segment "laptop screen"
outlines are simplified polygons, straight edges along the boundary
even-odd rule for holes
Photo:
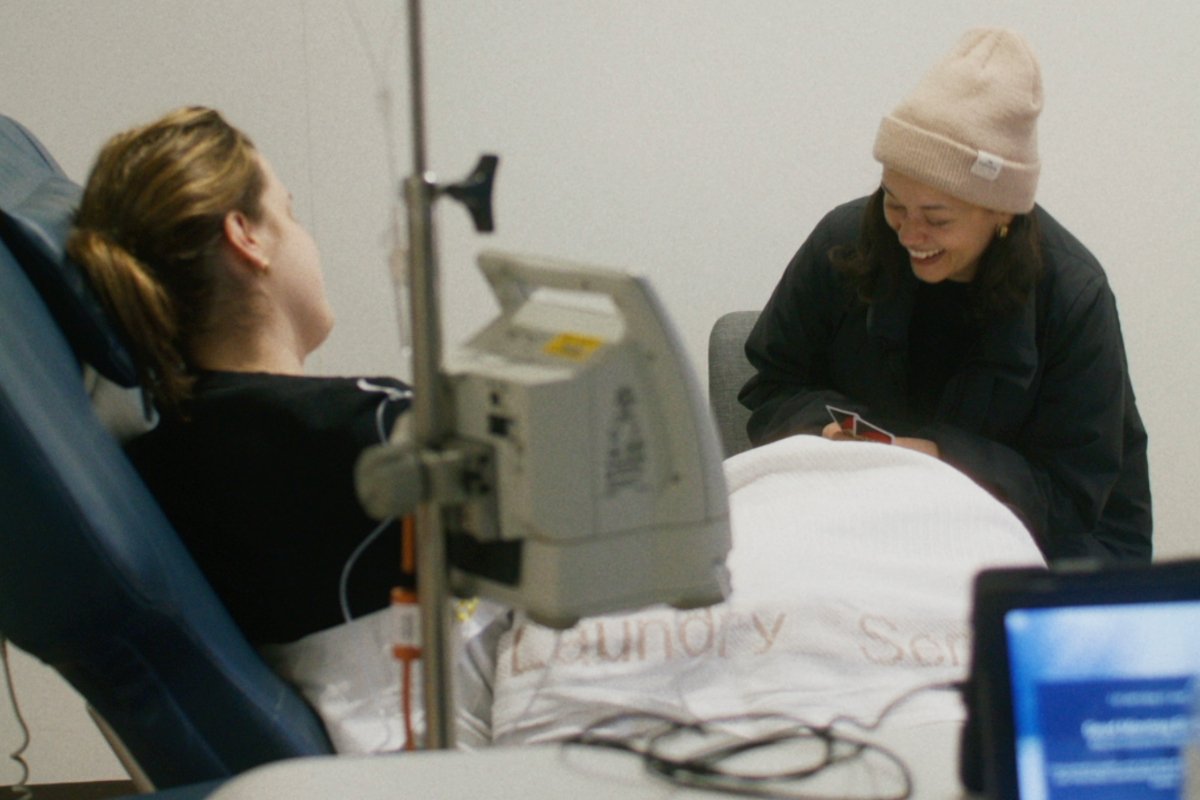
[[[1097,800],[1122,797],[1178,799],[1183,783],[1181,748],[1190,737],[1194,679],[1200,674],[1200,600],[1019,608],[1011,608],[1003,615],[1010,674],[1018,785],[1021,800]]]
[[[1069,568],[998,568],[982,570],[975,580],[971,669],[964,691],[967,713],[960,752],[960,778],[966,788],[993,798],[1029,800],[1123,800],[1127,798],[1180,798],[1185,781],[1181,747],[1200,734],[1192,711],[1200,712],[1200,558],[1141,565],[1073,565]],[[1200,768],[1200,749],[1193,752]]]

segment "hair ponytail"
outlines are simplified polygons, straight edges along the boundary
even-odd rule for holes
[[[185,361],[178,345],[179,327],[175,306],[166,290],[145,265],[101,231],[77,227],[71,233],[67,243],[68,255],[84,269],[108,310],[124,332],[137,362],[140,380],[159,410],[176,413],[190,392],[195,377],[185,368]]]

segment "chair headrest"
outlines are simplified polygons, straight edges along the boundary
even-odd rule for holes
[[[13,253],[42,297],[78,357],[115,383],[129,388],[138,384],[138,378],[134,360],[119,330],[111,320],[82,269],[67,257],[65,250],[67,237],[82,194],[81,188],[62,174],[58,167],[25,129],[10,119],[0,115],[0,174],[9,188],[0,197],[0,237]]]

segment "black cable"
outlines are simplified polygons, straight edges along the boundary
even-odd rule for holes
[[[18,764],[22,771],[20,779],[10,787],[14,790],[16,800],[29,800],[33,796],[27,785],[30,773],[28,762],[24,758],[24,754],[31,742],[30,732],[22,714],[16,695],[9,658],[6,638],[0,635],[0,665],[3,669],[8,695],[14,715],[22,736],[22,742],[8,757]]]
[[[837,715],[826,725],[818,726],[788,715],[769,713],[735,715],[704,720],[684,720],[650,712],[633,712],[612,715],[598,720],[563,743],[607,748],[637,754],[649,772],[682,787],[716,790],[741,796],[785,800],[818,800],[822,797],[786,786],[812,779],[834,766],[875,755],[896,769],[899,785],[894,793],[873,795],[862,800],[905,800],[912,795],[913,781],[909,767],[895,752],[878,744],[837,732],[835,728],[846,723],[868,732],[876,731],[890,714],[917,695],[930,690],[962,688],[960,682],[938,682],[909,689],[886,704],[874,720],[865,722],[847,715]],[[769,747],[809,741],[819,742],[823,754],[812,763],[768,772],[739,770],[728,765],[731,759]],[[720,737],[724,738],[706,748],[675,756],[668,752],[681,736]],[[781,727],[756,737],[740,737],[728,730],[731,725],[777,721]],[[619,736],[602,733],[603,729],[618,726],[626,727],[641,723],[640,731]]]
[[[808,792],[789,789],[788,785],[815,778],[832,767],[862,758],[871,753],[881,756],[895,767],[900,779],[900,788],[895,794],[874,796],[871,800],[903,800],[911,795],[912,781],[906,766],[894,753],[876,744],[837,733],[829,726],[815,726],[800,720],[778,715],[745,715],[689,724],[653,738],[645,756],[646,767],[652,772],[684,786],[724,791],[750,797],[795,799],[820,797]],[[689,729],[703,734],[707,726],[766,720],[776,720],[788,726],[754,738],[737,740],[709,749],[702,754],[680,758],[664,756],[657,748],[670,736]],[[769,747],[815,740],[821,745],[822,755],[814,763],[768,772],[739,770],[727,766],[727,762],[743,754]]]
[[[840,723],[845,723],[853,725],[864,731],[872,732],[878,729],[885,719],[898,708],[920,694],[929,691],[948,689],[962,690],[964,683],[960,681],[947,681],[920,685],[902,693],[886,704],[876,717],[873,722],[864,722],[848,715],[837,715],[830,720],[827,726],[832,727]]]

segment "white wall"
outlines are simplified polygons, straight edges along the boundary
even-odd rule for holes
[[[707,329],[720,312],[762,305],[793,251],[825,209],[872,189],[879,172],[869,153],[878,121],[968,26],[1004,23],[1025,32],[1042,59],[1047,101],[1041,124],[1041,202],[1088,244],[1105,264],[1119,300],[1134,379],[1150,434],[1159,557],[1200,553],[1191,490],[1200,457],[1200,426],[1190,425],[1198,375],[1196,342],[1200,188],[1200,6],[1191,0],[1052,2],[1041,0],[928,0],[867,2],[623,0],[440,0],[425,7],[430,166],[444,180],[464,176],[481,151],[500,153],[496,235],[477,237],[460,208],[441,206],[438,213],[447,340],[457,342],[493,314],[494,305],[472,263],[479,248],[493,246],[625,267],[650,276],[681,331],[702,376]],[[339,328],[311,363],[317,373],[404,373],[386,268],[385,234],[398,179],[410,173],[404,5],[402,1],[185,0],[0,0],[0,110],[28,124],[81,182],[96,150],[108,134],[184,103],[212,104],[249,132],[275,163],[322,247]],[[396,131],[385,138],[375,99],[376,84],[351,18],[356,13],[395,93]],[[389,174],[386,144],[393,147],[399,174]]]

